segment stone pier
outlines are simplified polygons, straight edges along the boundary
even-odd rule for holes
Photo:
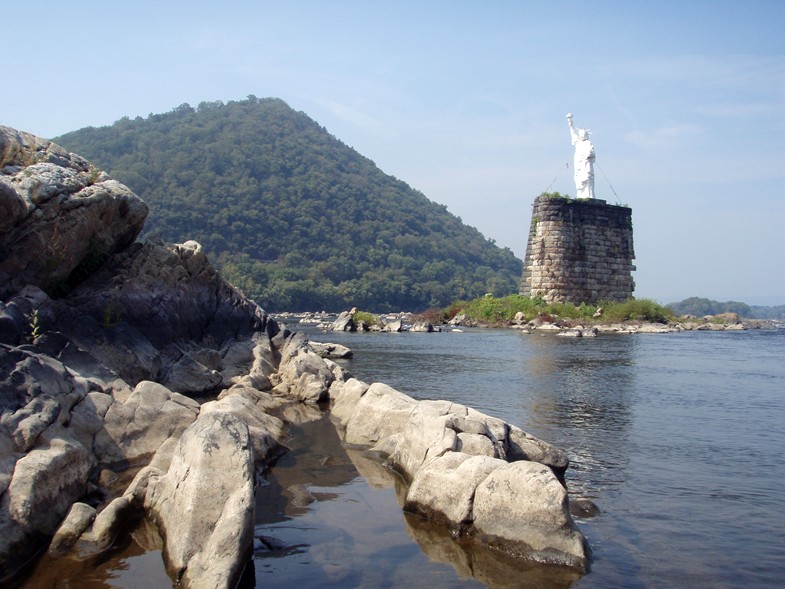
[[[521,294],[532,298],[540,297],[549,302],[563,302],[592,304],[602,301],[623,301],[633,296],[634,282],[631,273],[635,271],[631,211],[630,207],[611,205],[600,199],[578,200],[542,195],[535,198],[520,290]]]

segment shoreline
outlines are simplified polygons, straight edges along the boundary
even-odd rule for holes
[[[430,332],[461,331],[461,328],[511,329],[526,333],[547,333],[570,337],[589,337],[606,334],[669,333],[677,333],[685,331],[737,331],[785,329],[785,321],[769,319],[751,319],[727,318],[716,316],[698,317],[686,317],[679,321],[664,323],[637,321],[616,322],[610,323],[599,320],[588,322],[572,319],[562,319],[556,318],[552,321],[534,320],[530,321],[516,320],[501,322],[485,322],[473,320],[459,315],[448,323],[432,323],[424,319],[420,314],[409,312],[379,314],[380,325],[351,329],[335,329],[336,321],[342,314],[322,311],[269,313],[280,324],[314,327],[325,333],[333,331],[389,332]]]

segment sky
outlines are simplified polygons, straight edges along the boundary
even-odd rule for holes
[[[318,122],[334,136],[482,232],[523,259],[534,198],[545,190],[576,195],[571,171],[573,150],[565,116],[572,111],[576,126],[589,128],[596,153],[596,198],[632,207],[636,259],[635,296],[667,303],[694,296],[767,305],[785,303],[785,2],[778,0],[618,2],[502,1],[201,1],[24,0],[5,4],[0,12],[6,56],[0,102],[0,124],[49,138],[84,127],[110,125],[118,119],[167,112],[182,104],[245,99],[249,95],[280,98]]]

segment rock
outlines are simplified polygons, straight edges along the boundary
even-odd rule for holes
[[[248,374],[252,363],[254,359],[253,352],[255,343],[250,339],[238,341],[231,341],[225,345],[221,352],[222,354],[221,363],[222,367],[221,372],[222,378],[222,382],[227,385],[237,378]]]
[[[329,391],[331,402],[331,414],[339,420],[343,426],[350,417],[353,414],[360,399],[369,388],[368,384],[353,378],[351,378],[343,382],[336,380],[331,385]]]
[[[152,513],[162,532],[167,569],[172,577],[189,588],[234,588],[252,551],[254,526],[254,462],[247,425],[232,414],[216,412],[202,416],[185,431],[179,441],[167,475],[159,478],[150,474],[146,489],[145,506]]]
[[[582,518],[591,518],[598,515],[602,512],[597,505],[591,500],[587,498],[572,498],[569,502],[569,508],[571,516]]]
[[[95,451],[98,460],[106,465],[132,463],[152,456],[161,445],[169,438],[179,438],[188,426],[195,420],[199,410],[199,404],[195,401],[171,391],[162,385],[148,381],[143,381],[136,386],[131,396],[123,403],[114,402],[108,409],[105,415],[103,428],[95,435]]]
[[[280,380],[278,391],[283,392],[290,397],[305,402],[315,403],[327,400],[329,387],[334,380],[334,376],[323,359],[318,356],[310,346],[303,334],[295,334],[288,339],[281,350],[281,358],[278,369],[278,373]]]
[[[549,466],[557,476],[562,477],[569,465],[569,458],[563,450],[533,436],[515,426],[509,426],[507,460],[511,462],[522,460],[537,462]]]
[[[356,331],[356,326],[354,322],[354,316],[357,310],[355,307],[350,311],[343,311],[334,322],[330,325],[329,330],[336,331],[352,332]]]
[[[403,331],[403,324],[401,318],[388,323],[384,326],[383,331],[395,333],[399,333]]]
[[[417,322],[412,325],[409,331],[414,332],[421,332],[432,333],[436,330],[432,324],[428,322]]]
[[[349,348],[340,344],[330,343],[323,343],[311,341],[309,343],[311,347],[320,357],[325,358],[338,359],[351,358],[353,354],[352,350]]]
[[[233,415],[244,422],[248,429],[254,453],[254,463],[258,465],[260,469],[285,451],[282,441],[285,437],[284,423],[279,419],[263,412],[258,407],[252,400],[240,394],[233,394],[216,401],[211,401],[203,404],[200,413],[200,417],[215,413],[225,413]]]
[[[450,325],[456,326],[461,325],[465,324],[464,323],[467,319],[467,317],[465,313],[458,313],[447,323]]]
[[[95,517],[92,527],[79,538],[83,554],[95,554],[106,550],[111,547],[130,517],[134,510],[132,503],[128,497],[122,496],[114,499],[99,513]]]
[[[68,427],[74,437],[89,451],[93,454],[94,436],[104,427],[104,417],[109,408],[115,401],[110,395],[94,391],[87,394],[71,411]]]
[[[185,353],[178,361],[173,364],[164,378],[162,384],[171,390],[190,395],[198,395],[214,390],[222,384],[223,378],[219,372],[209,368],[204,364],[195,359],[191,353]]]
[[[404,510],[438,522],[444,522],[451,528],[457,529],[470,524],[473,518],[473,501],[476,488],[491,472],[507,462],[486,456],[472,456],[459,452],[448,452],[442,456],[436,458],[417,472],[407,493]]]
[[[549,468],[541,464],[525,461],[520,461],[501,466],[492,471],[478,486],[474,497],[472,534],[506,552],[544,562],[569,566],[583,572],[588,572],[589,556],[587,543],[570,516],[568,508],[567,492]]]
[[[5,127],[0,127],[0,227],[0,298],[4,298],[30,284],[46,289],[55,289],[70,281],[75,281],[109,255],[132,244],[141,230],[148,211],[147,205],[126,187],[97,170],[81,157],[67,152],[52,142]]]
[[[148,347],[148,354],[155,355],[172,343],[181,342],[215,349],[228,342],[251,337],[255,332],[274,331],[278,328],[256,304],[244,297],[220,277],[194,241],[183,245],[166,245],[160,242],[151,241],[144,244],[136,244],[113,256],[64,300],[58,313],[65,316],[59,329],[76,342],[85,341],[84,349],[92,350],[97,342],[108,340],[100,349],[109,366],[119,365],[118,372],[131,382],[138,382],[125,375],[122,368],[127,363],[106,348],[120,338],[126,347]],[[83,324],[85,316],[92,318],[93,329],[85,331]]]
[[[55,556],[61,556],[66,553],[72,548],[84,531],[88,528],[95,518],[96,509],[84,503],[76,502],[71,507],[66,517],[61,524],[54,536],[48,549],[49,553]]]
[[[416,401],[410,397],[382,383],[373,383],[362,396],[357,403],[351,415],[346,420],[345,442],[349,444],[367,446],[382,452],[387,449],[387,455],[393,452],[401,431],[405,428],[416,405]]]
[[[582,328],[572,328],[558,332],[556,336],[567,337],[574,337],[579,338],[584,336]]]
[[[0,498],[0,579],[5,578],[20,566],[41,547],[42,541],[53,535],[72,504],[84,495],[87,485],[88,475],[93,464],[91,457],[85,449],[68,434],[62,426],[48,428],[41,436],[40,444],[17,461],[7,490]]]
[[[388,462],[408,480],[414,478],[420,469],[436,458],[456,449],[458,440],[456,431],[446,426],[452,419],[451,415],[445,411],[431,405],[416,402],[397,438],[395,448],[388,458]]]

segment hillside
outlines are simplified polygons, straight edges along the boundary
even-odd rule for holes
[[[143,236],[155,235],[172,242],[197,239],[225,277],[269,310],[340,310],[355,306],[373,311],[414,310],[443,306],[458,298],[471,298],[491,292],[498,296],[516,292],[523,263],[508,249],[501,249],[451,213],[405,183],[384,173],[372,162],[338,140],[305,114],[295,111],[279,99],[250,98],[237,102],[202,103],[196,108],[184,104],[170,112],[132,120],[125,118],[108,127],[83,129],[54,138],[55,142],[95,163],[141,196],[151,208]]]
[[[715,315],[725,313],[736,313],[740,317],[750,319],[766,319],[781,320],[785,319],[785,306],[753,306],[742,302],[732,301],[722,302],[706,298],[696,297],[691,297],[678,302],[666,305],[678,315],[692,315],[696,316]]]

